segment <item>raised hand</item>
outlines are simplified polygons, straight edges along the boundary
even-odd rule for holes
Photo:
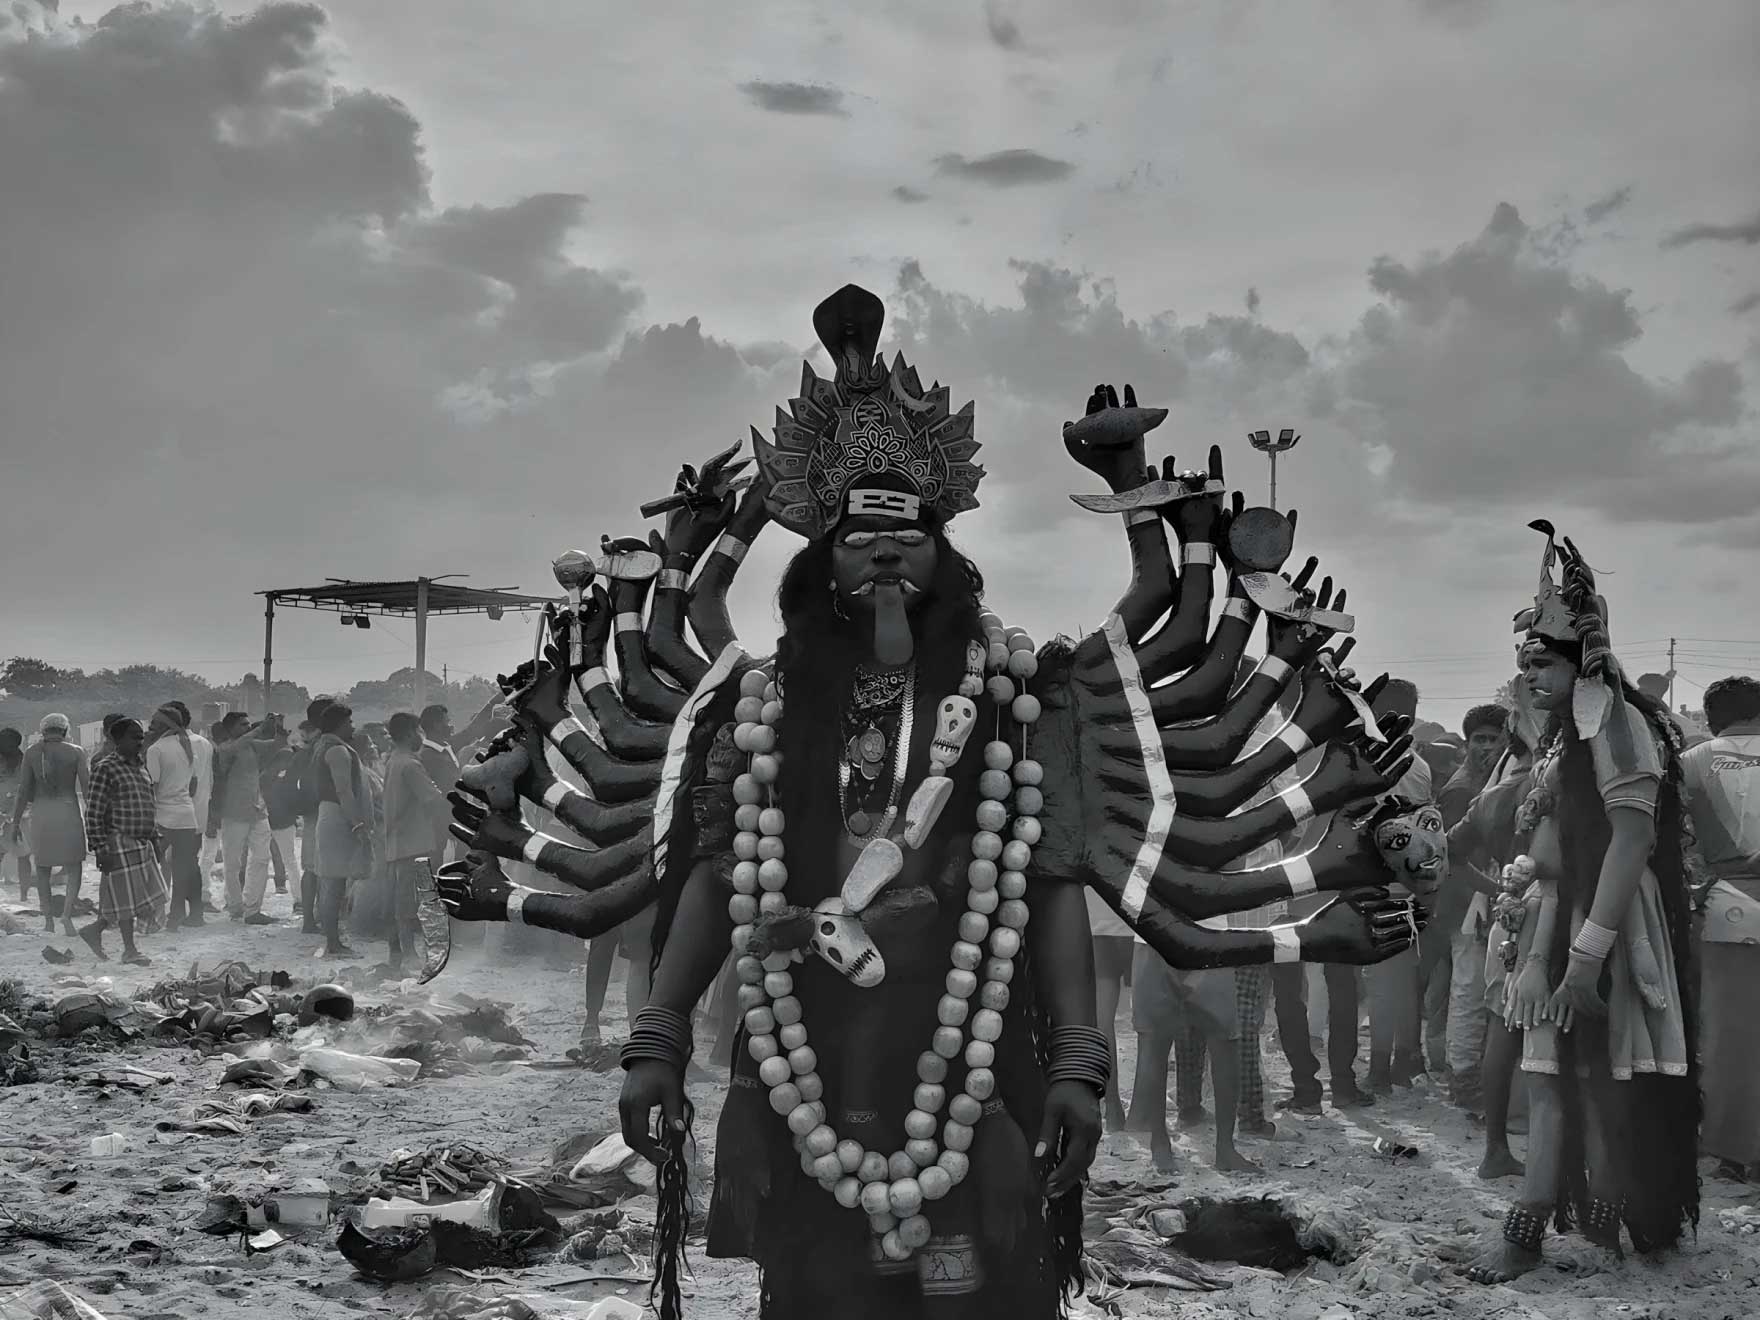
[[[1392,899],[1383,888],[1348,891],[1313,917],[1297,927],[1304,962],[1366,965],[1382,962],[1411,946],[1428,921],[1427,910],[1413,899]]]
[[[1310,796],[1353,802],[1376,797],[1390,791],[1411,767],[1413,757],[1410,718],[1389,714],[1380,718],[1379,727],[1386,741],[1376,742],[1360,732],[1348,740],[1338,739],[1328,743],[1319,768],[1306,786]]]
[[[1201,543],[1220,545],[1231,510],[1225,508],[1223,495],[1219,493],[1180,500],[1163,508],[1164,515],[1173,525],[1183,546]],[[1161,476],[1170,481],[1177,479],[1189,489],[1202,490],[1206,483],[1206,474],[1194,471],[1174,472],[1174,456],[1168,455],[1162,467]],[[1222,450],[1213,444],[1208,457],[1208,480],[1218,482],[1224,481]],[[1244,496],[1236,491],[1232,512],[1240,512],[1244,506]]]
[[[1282,618],[1267,612],[1268,652],[1298,669],[1316,658],[1336,634],[1334,630],[1313,622]],[[1342,611],[1348,594],[1341,588],[1334,597],[1332,580],[1329,575],[1323,579],[1317,594],[1308,585],[1318,565],[1318,559],[1310,556],[1293,581],[1286,574],[1281,576],[1297,591],[1298,604],[1322,610]]]
[[[1063,434],[1066,450],[1074,461],[1104,479],[1115,494],[1134,489],[1149,479],[1144,450],[1144,434],[1158,425],[1167,416],[1164,409],[1140,409],[1132,385],[1125,385],[1122,405],[1117,391],[1110,385],[1097,385],[1087,402],[1083,424],[1066,423]]]
[[[725,529],[734,512],[737,491],[750,483],[738,478],[752,460],[737,458],[741,445],[737,443],[709,459],[700,470],[690,464],[683,465],[676,480],[673,495],[661,503],[671,504],[663,534],[665,553],[696,559],[706,552]]]
[[[484,852],[473,851],[463,860],[446,864],[435,872],[436,891],[450,918],[467,921],[505,921],[507,917],[507,902],[513,887],[502,872],[496,859]]]
[[[475,792],[462,785],[447,795],[454,818],[448,832],[472,849],[484,851],[509,860],[522,860],[524,847],[533,833],[515,813],[490,810]]]

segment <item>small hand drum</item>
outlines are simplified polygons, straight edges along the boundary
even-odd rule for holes
[[[1284,515],[1270,508],[1254,507],[1245,510],[1231,521],[1228,533],[1228,547],[1234,563],[1243,569],[1256,572],[1274,573],[1281,569],[1293,549],[1293,527]]]

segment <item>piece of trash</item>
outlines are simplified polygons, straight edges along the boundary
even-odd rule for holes
[[[475,1197],[434,1203],[427,1203],[400,1197],[369,1199],[360,1215],[360,1226],[365,1229],[386,1229],[428,1226],[436,1222],[443,1221],[490,1231],[498,1230],[500,1218],[500,1185],[491,1185]]]
[[[1171,1238],[1185,1232],[1187,1226],[1185,1214],[1177,1209],[1158,1209],[1150,1213],[1149,1218],[1150,1227],[1161,1238]]]
[[[116,1132],[92,1137],[90,1144],[90,1152],[93,1157],[113,1157],[121,1154],[127,1149],[128,1141],[125,1135]]]
[[[324,1226],[330,1221],[331,1195],[329,1186],[321,1179],[305,1178],[296,1182],[289,1188],[276,1194],[266,1205],[269,1220],[291,1227],[307,1227]]]
[[[285,1243],[287,1239],[274,1229],[269,1229],[246,1239],[247,1254],[251,1254],[269,1251]]]
[[[422,1277],[434,1270],[437,1260],[437,1250],[433,1235],[427,1228],[406,1228],[381,1231],[369,1235],[350,1221],[345,1220],[337,1241],[338,1250],[363,1274],[370,1278],[388,1282],[404,1281]]]
[[[352,1054],[334,1049],[307,1049],[300,1054],[299,1062],[302,1069],[323,1079],[339,1089],[352,1091],[405,1085],[413,1081],[422,1069],[418,1060]]]
[[[1377,1156],[1395,1163],[1399,1160],[1416,1158],[1420,1153],[1420,1148],[1384,1138],[1377,1138],[1372,1144],[1372,1152]]]
[[[42,951],[42,956],[44,960],[52,964],[59,965],[71,964],[74,960],[74,954],[69,950],[60,950],[50,946],[45,946]]]
[[[301,1025],[309,1025],[321,1018],[342,1022],[353,1020],[355,1010],[354,996],[341,986],[331,983],[315,986],[302,1000],[298,1016]]]
[[[76,1180],[70,1180],[58,1185],[55,1189],[57,1195],[67,1195],[77,1188],[79,1184]]]
[[[600,1300],[587,1311],[583,1320],[641,1320],[645,1313],[644,1309],[623,1299],[615,1297],[609,1297]]]
[[[630,1148],[619,1133],[612,1133],[604,1138],[576,1162],[568,1176],[572,1183],[597,1183],[615,1174],[643,1188],[652,1189],[656,1184],[656,1171],[648,1161]]]
[[[220,1085],[235,1084],[270,1085],[279,1087],[289,1085],[297,1079],[300,1070],[271,1058],[248,1058],[231,1061],[220,1079]]]
[[[0,1320],[105,1320],[105,1315],[82,1297],[60,1283],[46,1281],[21,1288],[0,1290]]]

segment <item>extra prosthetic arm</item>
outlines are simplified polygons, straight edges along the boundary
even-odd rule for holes
[[[626,923],[654,900],[652,875],[643,869],[623,876],[584,894],[559,895],[517,886],[507,880],[495,858],[484,852],[472,851],[464,861],[446,864],[436,874],[436,890],[449,915],[456,920],[517,922],[585,939],[593,939]]]
[[[725,529],[704,561],[690,590],[687,611],[688,622],[707,655],[716,656],[737,639],[727,605],[727,597],[748,550],[769,520],[764,500],[767,489],[763,482],[756,482],[743,493]]]

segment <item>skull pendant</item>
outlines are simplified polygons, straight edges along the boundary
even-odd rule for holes
[[[847,914],[842,897],[832,897],[815,906],[815,919],[810,944],[815,953],[860,988],[872,988],[884,981],[885,967],[881,954],[858,917]]]
[[[963,696],[953,695],[944,699],[937,708],[931,752],[931,758],[949,767],[959,760],[976,724],[978,710],[972,700]]]

